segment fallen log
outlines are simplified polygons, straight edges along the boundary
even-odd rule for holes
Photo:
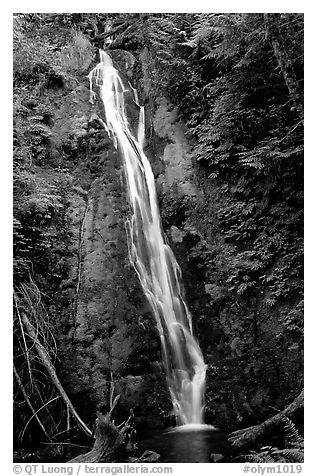
[[[228,438],[229,443],[236,449],[248,448],[254,445],[275,430],[281,425],[283,424],[283,418],[287,417],[291,418],[294,414],[303,409],[304,403],[304,391],[302,391],[298,397],[289,405],[285,409],[261,423],[244,429],[237,430],[231,433]]]

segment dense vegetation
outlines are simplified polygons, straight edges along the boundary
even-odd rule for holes
[[[20,307],[40,329],[40,336],[53,358],[55,351],[50,336],[47,311],[52,325],[69,302],[68,292],[59,293],[60,285],[68,278],[68,230],[66,214],[69,189],[74,186],[71,171],[84,157],[85,138],[81,131],[85,126],[77,123],[78,135],[72,140],[57,142],[52,133],[54,109],[63,96],[80,84],[96,57],[97,48],[123,49],[132,52],[138,60],[137,73],[138,87],[149,110],[154,110],[156,97],[164,96],[177,106],[191,144],[195,178],[205,197],[192,209],[179,213],[180,204],[171,197],[160,196],[163,224],[166,229],[179,223],[180,217],[196,225],[196,236],[187,240],[185,249],[175,249],[184,270],[184,277],[195,326],[208,366],[206,413],[209,419],[225,426],[258,421],[271,414],[273,406],[281,408],[295,398],[302,388],[303,320],[303,17],[299,14],[34,14],[16,16],[14,36],[14,178],[15,313],[16,365],[34,406],[38,407],[55,396],[39,376],[40,385],[33,388],[34,375],[28,383],[33,358],[36,373],[44,371],[32,352],[25,353],[27,336],[21,333]],[[21,405],[21,381],[16,401]]]

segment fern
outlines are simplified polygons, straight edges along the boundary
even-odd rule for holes
[[[302,449],[289,448],[283,449],[276,448],[272,446],[265,446],[260,449],[259,453],[256,451],[252,451],[248,454],[238,457],[239,461],[246,461],[250,463],[304,463],[304,455]]]
[[[289,448],[289,449],[276,450],[276,455],[280,456],[284,458],[286,462],[292,462],[296,463],[296,462],[300,463],[304,462],[304,456],[303,449],[302,449]]]
[[[259,451],[252,451],[248,454],[240,456],[238,460],[256,463],[270,463],[275,462],[296,463],[294,462],[302,463],[304,460],[304,441],[294,423],[287,417],[283,415],[282,421],[284,436],[284,442],[285,448],[280,449],[280,448],[269,446],[262,447]]]
[[[248,454],[241,457],[241,461],[245,461],[255,463],[274,463],[278,462],[293,463],[297,462],[300,463],[304,461],[303,450],[301,449],[290,448],[290,449],[280,449],[271,446],[261,447],[260,452],[252,451]]]
[[[283,424],[285,435],[285,446],[288,448],[292,448],[296,450],[299,450],[303,449],[304,443],[304,441],[302,437],[299,433],[295,425],[290,419],[285,416],[283,418]]]
[[[261,448],[260,452],[252,451],[248,454],[242,457],[242,461],[245,461],[255,463],[272,463],[277,461],[274,457],[274,451],[278,449],[270,447],[264,447],[262,448]]]

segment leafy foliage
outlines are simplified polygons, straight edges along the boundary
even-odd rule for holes
[[[260,452],[252,452],[249,454],[244,456],[243,461],[255,463],[274,463],[278,462],[289,463],[300,463],[304,462],[303,451],[300,449],[280,449],[270,446],[261,448]]]
[[[14,204],[14,273],[15,281],[18,285],[32,275],[37,284],[50,282],[53,288],[66,270],[64,254],[67,248],[67,234],[66,221],[67,193],[71,181],[70,176],[65,170],[61,170],[57,149],[52,132],[53,118],[53,106],[43,93],[43,89],[63,90],[66,81],[71,81],[71,72],[83,72],[91,62],[92,56],[90,43],[81,33],[71,30],[64,45],[53,45],[49,36],[39,27],[44,18],[40,16],[30,17],[18,14],[15,18],[14,33]],[[35,30],[30,27],[36,25],[39,29]]]
[[[187,255],[188,285],[191,304],[202,346],[209,357],[210,375],[207,393],[207,411],[211,411],[210,419],[216,420],[215,408],[230,404],[232,412],[242,419],[255,417],[271,401],[283,402],[299,391],[302,384],[301,377],[295,380],[290,375],[302,376],[303,222],[303,125],[268,35],[263,14],[201,14],[172,16],[175,32],[168,43],[160,46],[173,52],[172,67],[167,72],[167,78],[157,63],[160,77],[166,78],[160,87],[179,108],[188,128],[188,137],[194,144],[192,159],[197,165],[197,179],[205,194],[205,199],[197,209],[186,214],[196,221],[201,237],[193,243],[189,241],[191,250]],[[297,14],[280,14],[279,19],[280,31],[300,87],[303,81],[303,17]],[[180,216],[175,223],[179,227]]]
[[[15,441],[32,443],[37,438],[44,437],[50,439],[61,430],[61,418],[66,422],[65,410],[61,406],[52,383],[39,359],[32,340],[27,334],[23,321],[24,315],[37,332],[37,338],[52,360],[56,360],[56,344],[53,332],[56,328],[56,316],[61,319],[65,298],[59,287],[69,270],[67,261],[69,238],[67,219],[68,195],[73,180],[67,170],[61,168],[52,128],[54,121],[54,105],[49,96],[50,90],[60,94],[73,83],[72,74],[85,71],[92,58],[90,54],[91,46],[81,34],[72,30],[64,44],[54,44],[37,22],[39,18],[30,19],[22,15],[16,15],[14,22],[14,113],[13,166],[14,170],[13,193],[14,216],[13,221],[14,271],[14,362],[15,374],[14,397]]]
[[[233,461],[257,463],[270,463],[274,462],[295,463],[300,463],[304,462],[304,441],[294,423],[287,417],[283,415],[282,422],[282,426],[283,442],[280,443],[279,447],[267,446],[262,447],[257,450],[250,451],[250,453],[237,456]]]

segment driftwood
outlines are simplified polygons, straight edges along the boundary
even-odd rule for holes
[[[96,419],[95,441],[93,448],[87,453],[80,455],[69,461],[70,462],[86,463],[119,462],[124,462],[127,458],[127,438],[130,428],[130,417],[120,430],[111,420],[111,413],[104,415],[99,412]]]
[[[304,392],[302,391],[298,397],[289,405],[283,410],[260,424],[243,429],[238,430],[231,433],[228,438],[229,443],[235,448],[239,449],[251,447],[263,438],[274,431],[278,426],[282,424],[285,417],[291,418],[294,414],[303,409],[304,401]]]
[[[97,413],[97,417],[95,423],[95,442],[92,449],[86,453],[78,456],[69,461],[72,463],[108,463],[137,462],[153,462],[159,460],[159,455],[151,451],[147,451],[139,458],[132,457],[135,448],[132,442],[132,437],[135,432],[134,427],[134,416],[132,410],[128,419],[117,427],[112,419],[112,415],[121,395],[117,395],[114,399],[114,383],[111,375],[110,402],[110,411],[105,415],[101,413]]]
[[[115,425],[113,421],[111,421],[111,414],[104,415],[99,412],[96,419],[95,442],[93,448],[88,452],[78,456],[68,462],[73,463],[120,463],[128,461],[129,462],[154,462],[158,460],[160,456],[156,453],[151,451],[145,451],[141,457],[137,458],[131,457],[133,446],[131,442],[131,438],[133,431],[133,424],[131,423],[132,413],[128,419],[121,428]]]

